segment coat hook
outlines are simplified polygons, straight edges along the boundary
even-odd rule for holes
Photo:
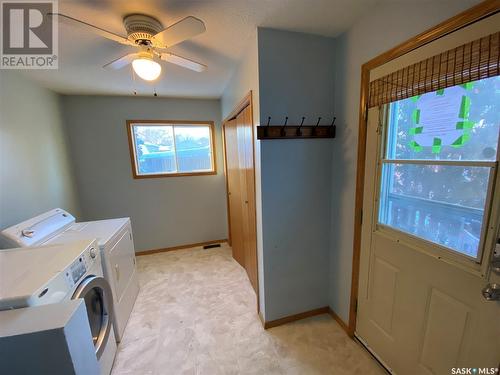
[[[334,138],[336,134],[336,124],[335,126],[336,117],[334,117],[330,127],[329,129],[329,133],[332,138]]]
[[[264,129],[264,134],[267,138],[268,134],[268,128],[270,124],[271,116],[268,117],[267,125]]]
[[[282,128],[281,129],[281,136],[286,136],[286,132],[285,128],[287,124],[288,120],[288,115],[285,119],[285,123],[284,123]]]
[[[321,119],[321,117],[318,117],[318,120],[316,126],[311,129],[311,136],[315,136],[316,134],[316,127],[318,127],[320,123]]]
[[[305,120],[305,117],[302,117],[302,120],[300,126],[298,127],[296,132],[297,136],[301,136],[302,135],[301,128],[302,127]]]

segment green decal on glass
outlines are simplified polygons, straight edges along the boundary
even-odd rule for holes
[[[473,88],[474,84],[473,82],[469,82],[465,83],[460,85],[460,86],[467,90],[471,90]]]
[[[418,134],[422,133],[423,129],[423,127],[421,126],[419,127],[414,127],[410,128],[409,132],[411,136],[412,135]]]
[[[465,133],[452,143],[451,146],[455,148],[459,148],[463,146],[470,138],[470,134]]]
[[[423,150],[423,147],[416,142],[417,141],[412,140],[409,144],[412,149],[417,152],[419,152]]]
[[[434,138],[432,148],[432,153],[439,153],[441,151],[442,143],[441,139],[439,138]]]
[[[470,107],[471,103],[470,98],[464,95],[462,98],[460,108],[459,117],[463,119],[467,119],[469,115]]]
[[[456,130],[457,129],[469,130],[472,129],[475,123],[473,121],[467,120],[463,120],[465,121],[461,121],[457,122],[456,126]]]
[[[412,119],[414,124],[419,124],[420,120],[420,111],[419,109],[415,109],[412,114]]]

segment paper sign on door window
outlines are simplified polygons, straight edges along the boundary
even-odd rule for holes
[[[412,114],[412,121],[414,125],[410,130],[410,134],[414,138],[409,142],[412,149],[417,152],[422,151],[424,147],[432,147],[432,153],[440,153],[443,146],[461,147],[467,142],[470,137],[470,131],[475,123],[469,120],[470,99],[466,93],[473,87],[471,83],[463,85],[456,86],[411,98],[416,102],[417,107]]]

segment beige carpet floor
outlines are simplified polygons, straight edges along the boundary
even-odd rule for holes
[[[291,374],[303,375],[326,374],[359,374],[368,375],[385,373],[366,351],[348,337],[336,322],[326,314],[266,330],[264,330],[256,312],[256,298],[244,271],[231,257],[231,248],[224,246],[220,248],[206,250],[195,248],[138,257],[137,261],[141,289],[122,341],[118,349],[112,375],[130,374],[207,375],[232,374]]]

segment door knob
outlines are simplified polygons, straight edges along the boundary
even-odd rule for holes
[[[483,297],[488,301],[496,301],[500,300],[500,284],[494,283],[490,283],[492,284],[487,284],[485,288],[483,288],[482,293]]]

